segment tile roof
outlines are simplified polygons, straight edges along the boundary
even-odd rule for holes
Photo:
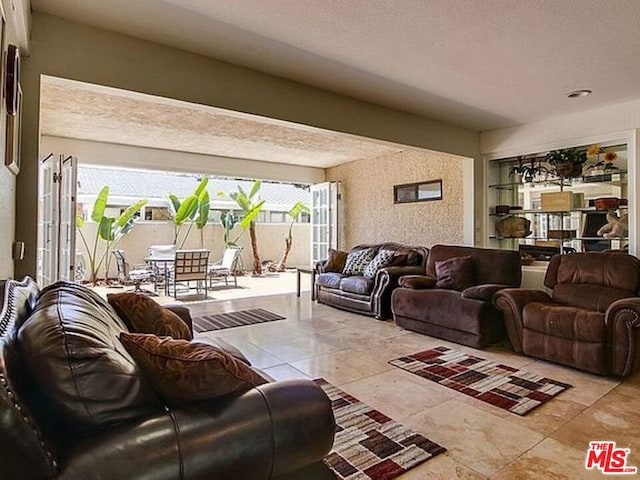
[[[104,186],[108,184],[110,191],[110,198],[119,196],[151,199],[164,199],[168,193],[174,194],[181,199],[186,197],[192,193],[198,183],[200,176],[192,174],[184,174],[147,170],[134,170],[82,165],[78,167],[78,195],[97,195]],[[267,182],[263,182],[258,195],[272,207],[279,205],[286,211],[297,202],[302,201],[310,207],[311,196],[310,192],[292,184]],[[209,177],[208,190],[213,203],[217,197],[217,192],[222,191],[226,193],[235,191],[239,185],[248,192],[252,185],[253,181]]]

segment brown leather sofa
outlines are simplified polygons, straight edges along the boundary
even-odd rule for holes
[[[503,290],[496,295],[495,303],[504,313],[509,338],[516,352],[559,363],[597,374],[626,377],[640,368],[640,263],[637,258],[621,252],[588,252],[565,255],[556,255],[550,261],[543,284],[552,291],[551,295],[539,290],[511,289]]]
[[[357,245],[351,251],[373,248],[377,251],[384,249],[395,251],[395,257],[398,261],[393,262],[392,266],[385,267],[379,270],[373,279],[369,279],[363,276],[349,276],[339,272],[325,270],[329,259],[318,262],[315,267],[316,271],[315,284],[317,301],[334,307],[383,319],[391,318],[390,300],[392,291],[398,286],[398,280],[402,275],[421,274],[425,273],[425,266],[428,255],[428,249],[423,247],[411,247],[396,243],[385,243],[372,245]]]
[[[408,276],[400,279],[400,288],[393,291],[392,298],[393,317],[398,325],[406,329],[481,349],[506,337],[502,313],[493,306],[492,301],[493,295],[501,289],[520,286],[521,278],[521,266],[518,252],[505,250],[489,249],[449,245],[434,245],[429,252],[425,276]],[[461,290],[437,287],[436,263],[452,259],[457,257],[471,257],[473,275],[470,282],[471,286]]]
[[[310,381],[273,382],[252,389],[240,395],[174,407],[168,406],[156,395],[117,338],[126,328],[113,309],[100,297],[86,288],[70,283],[57,283],[39,291],[34,282],[28,278],[21,282],[7,280],[0,287],[4,303],[0,318],[0,477],[7,480],[58,479],[270,479],[333,478],[320,461],[332,446],[335,424],[329,399],[317,385]],[[188,309],[175,307],[176,312],[191,326]],[[45,358],[41,371],[33,371],[34,359]],[[114,364],[125,374],[112,375]],[[230,354],[241,355],[235,349]]]

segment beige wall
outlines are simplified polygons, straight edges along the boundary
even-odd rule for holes
[[[414,245],[430,246],[437,243],[464,244],[464,222],[463,159],[448,155],[409,150],[369,160],[359,160],[335,167],[327,170],[327,180],[340,181],[342,185],[344,232],[341,248],[349,248],[357,244],[393,241]],[[393,185],[423,181],[432,179],[443,179],[443,200],[402,204],[393,204]]]
[[[313,126],[478,158],[479,133],[382,107],[266,74],[163,46],[68,21],[52,16],[34,13],[30,57],[23,60],[22,80],[24,93],[23,170],[17,185],[17,199],[20,205],[21,220],[16,226],[16,237],[26,242],[26,259],[16,263],[16,274],[36,273],[36,223],[37,167],[39,138],[39,99],[40,75],[45,74],[261,115]]]
[[[0,203],[2,207],[0,215],[0,266],[0,279],[8,278],[13,276],[14,268],[14,263],[12,259],[12,244],[15,238],[16,176],[5,167],[5,137],[4,122],[0,122],[0,134],[3,138],[0,141]],[[15,44],[19,43],[17,29],[19,27],[16,23],[18,20],[12,7],[12,2],[7,0],[2,0],[2,6],[5,14],[6,22],[6,45],[10,43]],[[0,115],[6,115],[6,108],[3,106],[0,110]],[[0,95],[0,99],[4,106],[4,95]]]
[[[173,243],[173,225],[167,222],[139,222],[133,229],[130,234],[120,241],[117,248],[123,249],[129,262],[134,266],[143,265],[147,250],[150,245],[167,245]],[[272,224],[268,225],[258,224],[256,228],[259,250],[262,261],[267,260],[279,261],[284,251],[284,238],[288,230],[288,225],[282,224]],[[310,260],[310,224],[294,224],[293,231],[293,245],[286,265],[292,267],[308,265]],[[204,228],[204,248],[211,250],[210,263],[220,260],[224,252],[223,229],[220,225],[211,224]],[[244,248],[241,256],[245,269],[252,270],[253,260],[249,234],[245,232],[237,243]],[[183,248],[188,249],[196,249],[203,248],[200,233],[194,226]],[[87,222],[82,231],[92,249],[97,224],[93,222]],[[86,264],[88,269],[88,256],[79,234],[76,240],[77,250],[83,252]],[[110,276],[115,277],[117,273],[117,268],[113,259],[110,266]],[[104,242],[100,242],[99,257],[104,251]],[[237,236],[242,230],[237,227],[232,233]],[[87,280],[89,275],[87,270]]]

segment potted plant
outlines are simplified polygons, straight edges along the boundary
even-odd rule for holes
[[[516,159],[517,164],[512,167],[509,171],[509,177],[515,177],[516,184],[522,180],[526,183],[530,183],[534,181],[534,178],[538,175],[544,174],[545,176],[549,173],[548,169],[540,164],[540,161],[536,166],[536,158],[527,159],[526,156],[518,156]]]
[[[582,168],[587,159],[587,152],[576,148],[568,148],[564,149],[550,151],[545,157],[545,161],[554,168],[552,170],[557,177],[566,178],[574,178],[582,175]]]

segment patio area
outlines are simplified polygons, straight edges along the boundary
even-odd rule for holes
[[[297,276],[295,268],[281,273],[267,273],[262,276],[255,276],[248,274],[237,277],[238,287],[232,285],[226,286],[223,281],[215,283],[209,288],[207,298],[203,298],[205,293],[197,294],[195,288],[189,291],[183,290],[178,290],[178,299],[164,295],[164,289],[160,287],[158,296],[151,297],[160,304],[173,304],[180,303],[189,304],[233,300],[237,299],[296,293],[297,289]],[[134,286],[97,286],[92,289],[105,298],[107,294],[134,290]],[[301,294],[308,294],[311,289],[311,278],[309,274],[302,273],[300,286]],[[144,290],[154,291],[154,284],[142,284]]]

